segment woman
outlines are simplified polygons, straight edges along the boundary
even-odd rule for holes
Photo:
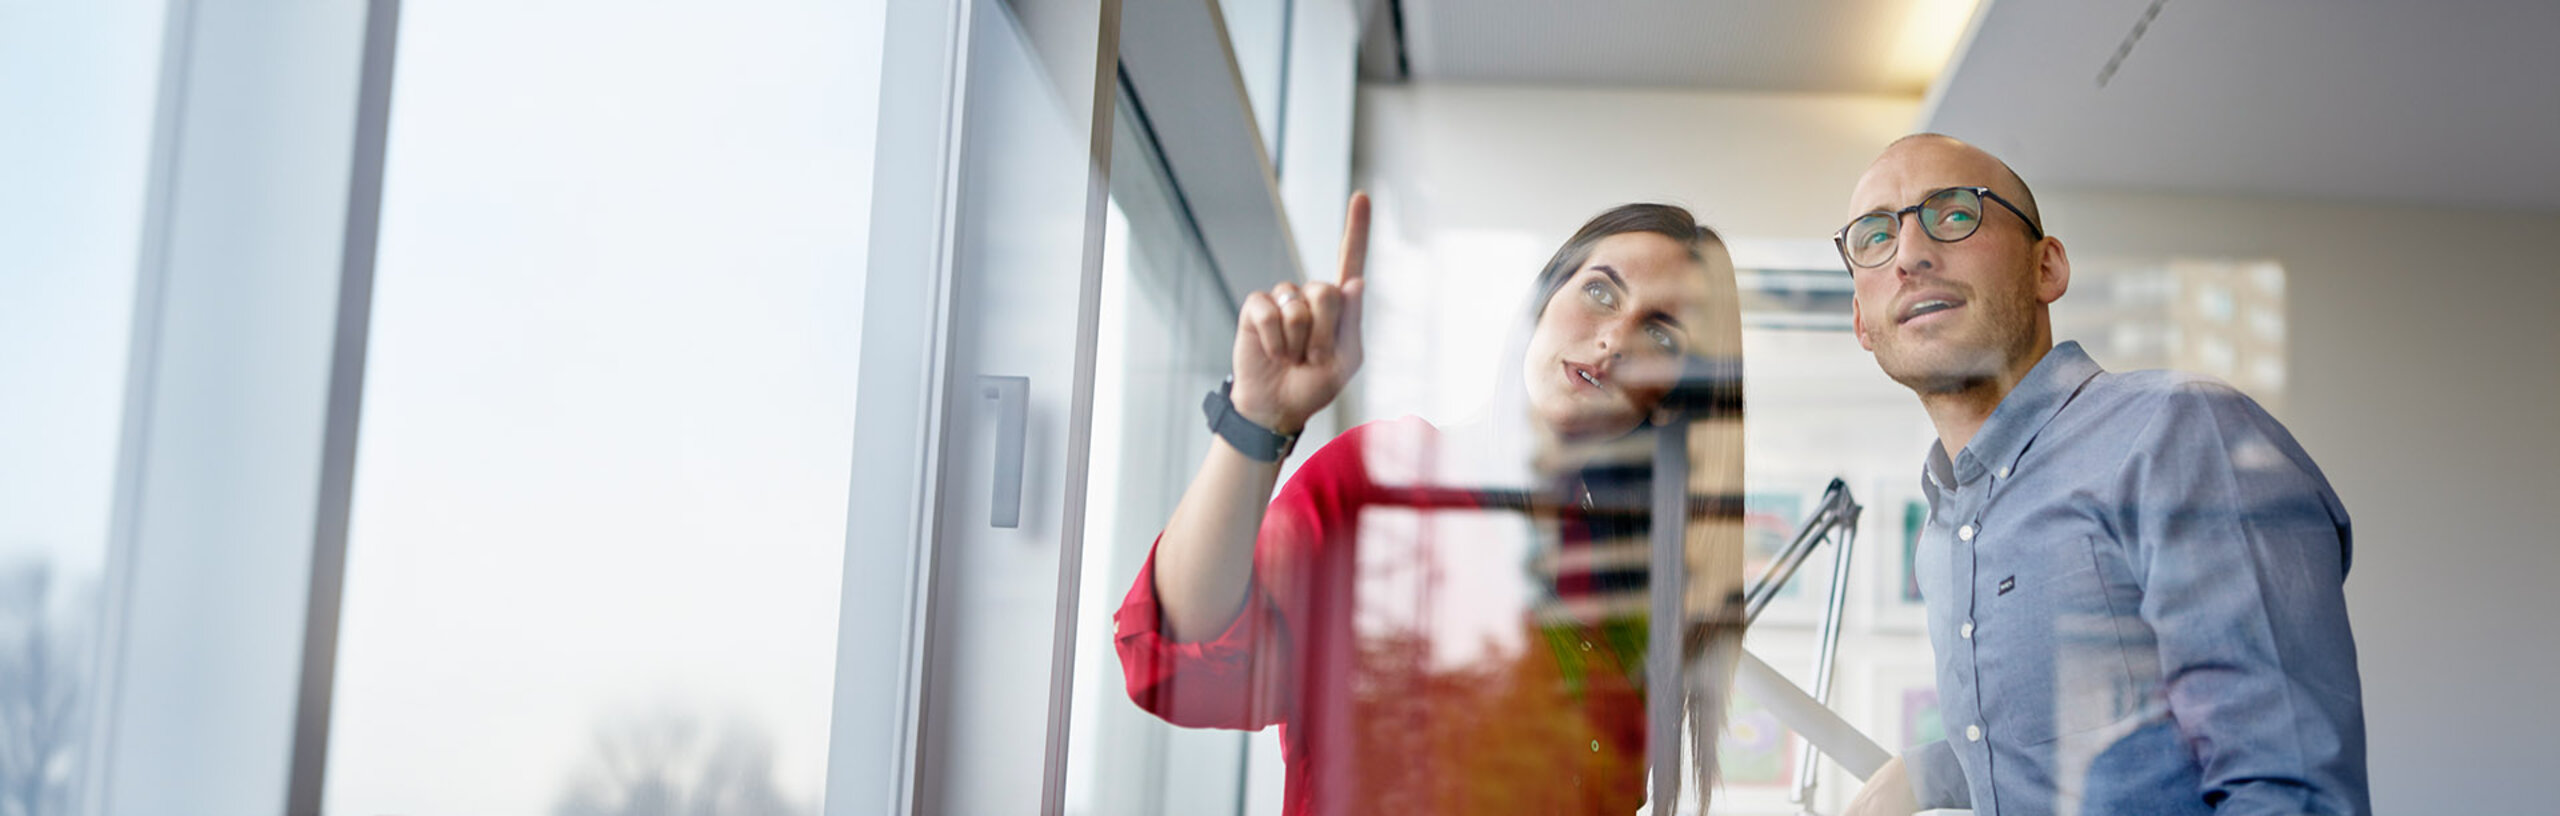
[[[1587,222],[1539,274],[1520,374],[1527,440],[1443,433],[1418,419],[1364,424],[1323,445],[1274,498],[1274,485],[1295,433],[1338,396],[1360,365],[1368,199],[1355,194],[1349,208],[1339,284],[1280,285],[1245,298],[1233,351],[1234,377],[1206,406],[1219,436],[1117,614],[1117,642],[1132,700],[1175,725],[1253,729],[1279,724],[1287,767],[1286,814],[1373,812],[1631,812],[1644,801],[1642,516],[1622,511],[1642,507],[1648,471],[1640,465],[1676,373],[1688,358],[1739,361],[1739,329],[1731,262],[1717,237],[1676,206],[1629,204]],[[1433,523],[1387,516],[1449,517],[1448,530],[1479,530],[1488,511],[1534,525],[1539,545],[1527,562],[1539,595],[1506,633],[1478,628],[1465,638],[1440,636],[1431,622],[1438,577],[1415,584],[1426,597],[1377,610],[1377,550],[1402,546],[1432,564]],[[1694,742],[1710,747],[1721,723],[1722,660],[1740,632],[1729,601],[1739,583],[1738,531],[1727,517],[1695,522],[1689,542],[1691,620],[1685,633]],[[1688,433],[1694,464],[1690,493],[1723,494],[1740,486],[1739,408],[1676,432]],[[1525,491],[1482,490],[1482,453],[1506,443],[1533,471]],[[1709,750],[1695,766],[1702,796],[1713,765]]]

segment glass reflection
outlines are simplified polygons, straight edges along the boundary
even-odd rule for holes
[[[1678,207],[1630,204],[1593,219],[1544,268],[1501,393],[1515,403],[1492,423],[1443,429],[1416,418],[1364,424],[1322,444],[1272,495],[1289,439],[1338,395],[1361,365],[1367,200],[1354,197],[1339,283],[1286,284],[1247,295],[1232,344],[1233,382],[1209,401],[1215,441],[1116,616],[1123,680],[1137,705],[1178,726],[1278,730],[1287,766],[1282,812],[1633,812],[1646,800],[1649,503],[1656,435],[1670,433],[1693,462],[1685,596],[1692,614],[1679,631],[1693,741],[1710,746],[1721,729],[1728,653],[1738,632],[1739,513],[1722,497],[1740,485],[1739,392],[1702,408],[1697,421],[1672,410],[1684,373],[1740,356],[1732,267],[1721,241]],[[1712,792],[1713,752],[1693,763],[1696,791]]]

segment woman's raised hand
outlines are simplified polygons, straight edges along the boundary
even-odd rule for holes
[[[1361,315],[1370,206],[1366,193],[1355,193],[1348,204],[1338,283],[1282,284],[1247,296],[1241,308],[1233,356],[1234,386],[1230,395],[1238,413],[1247,419],[1286,434],[1300,431],[1311,416],[1331,404],[1362,364]]]

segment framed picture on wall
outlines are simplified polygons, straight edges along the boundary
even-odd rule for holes
[[[1747,588],[1757,584],[1776,564],[1820,499],[1819,491],[1828,480],[1789,479],[1776,485],[1758,486],[1744,494],[1744,570]],[[1809,624],[1818,623],[1829,590],[1834,553],[1828,544],[1812,552],[1794,576],[1782,585],[1760,619],[1762,623]],[[1796,488],[1798,484],[1811,485],[1810,490]]]
[[[1710,814],[1791,816],[1799,811],[1790,802],[1805,741],[1750,695],[1736,692],[1729,708],[1726,727],[1717,744],[1723,788],[1717,792]],[[1801,630],[1764,630],[1755,628],[1745,640],[1745,648],[1799,687],[1810,682],[1813,675],[1814,645],[1809,633]]]
[[[1748,696],[1737,694],[1731,709],[1726,731],[1719,740],[1719,762],[1725,783],[1735,789],[1784,790],[1793,783],[1793,771],[1797,758],[1797,736],[1782,724],[1775,715]]]
[[[1870,735],[1880,745],[1898,754],[1914,746],[1945,739],[1946,733],[1930,656],[1924,644],[1913,653],[1879,660],[1869,664],[1865,698],[1868,706],[1866,721],[1871,729]]]
[[[1907,491],[1889,491],[1880,483],[1867,504],[1861,526],[1861,548],[1869,551],[1870,557],[1861,559],[1861,568],[1871,570],[1856,586],[1866,601],[1874,630],[1902,633],[1922,632],[1926,624],[1925,607],[1918,585],[1915,556],[1920,534],[1928,518],[1927,504]]]

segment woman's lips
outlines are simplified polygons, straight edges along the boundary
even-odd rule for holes
[[[1594,367],[1566,360],[1562,365],[1565,377],[1569,384],[1577,389],[1588,389],[1594,391],[1605,391],[1608,380],[1606,373]]]

